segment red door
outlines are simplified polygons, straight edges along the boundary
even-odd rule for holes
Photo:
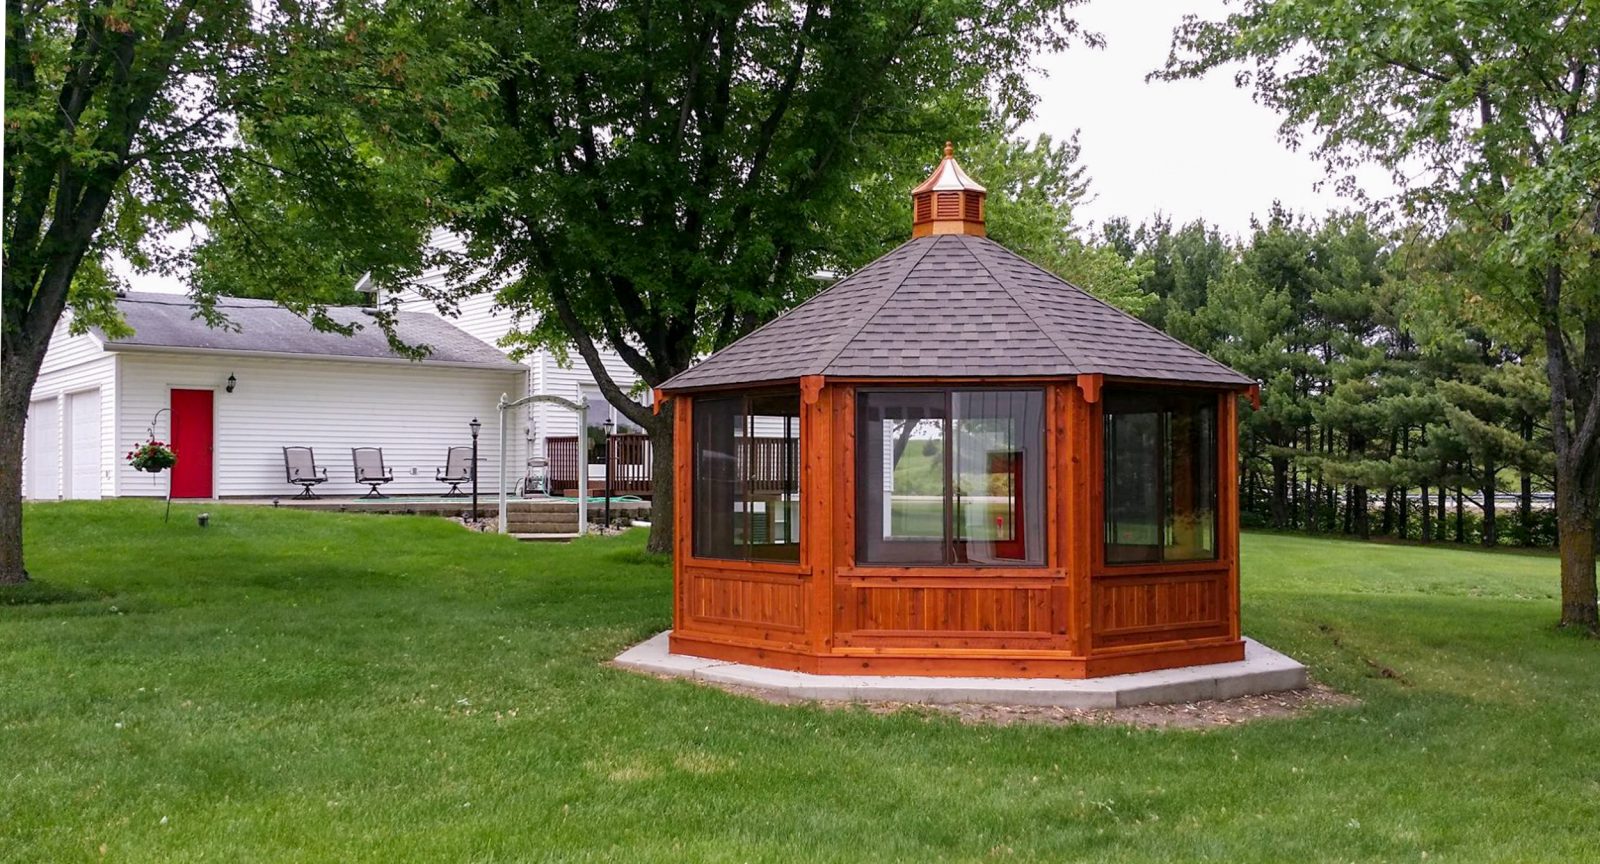
[[[213,496],[213,391],[173,389],[171,393],[172,439],[170,443],[177,458],[171,477],[171,493],[173,498],[209,498]]]

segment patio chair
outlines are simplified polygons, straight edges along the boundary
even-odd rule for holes
[[[319,469],[316,465],[312,448],[300,446],[283,447],[286,476],[286,482],[300,485],[302,490],[294,499],[314,499],[318,497],[311,492],[314,487],[329,480],[326,468]]]
[[[521,497],[531,497],[535,495],[549,495],[548,480],[548,461],[542,457],[531,457],[526,460],[526,469],[522,484]]]
[[[459,489],[460,484],[468,482],[472,479],[471,468],[472,447],[467,446],[452,446],[447,449],[446,466],[436,469],[436,481],[450,484],[450,489],[442,497],[462,497],[465,495]]]
[[[381,485],[393,481],[394,477],[392,472],[385,469],[381,447],[360,447],[351,449],[356,483],[368,485],[371,490],[361,498],[382,498],[387,497],[378,491]]]

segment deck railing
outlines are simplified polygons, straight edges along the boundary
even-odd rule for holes
[[[641,433],[620,433],[612,435],[609,442],[609,454],[603,463],[608,465],[611,479],[610,488],[613,494],[650,494],[652,487],[652,452],[648,436]],[[579,440],[577,436],[550,436],[546,441],[547,470],[552,491],[564,494],[577,488],[578,476]],[[602,475],[590,475],[591,487],[603,488]]]
[[[798,491],[799,453],[796,439],[759,437],[739,439],[739,471],[751,470],[751,492]],[[653,489],[651,442],[647,435],[639,433],[621,433],[611,436],[607,461],[611,478],[610,488],[613,494],[649,495]],[[577,489],[579,446],[578,436],[553,436],[546,439],[547,470],[552,491],[563,494]],[[603,488],[602,475],[590,475],[591,486],[596,489]]]

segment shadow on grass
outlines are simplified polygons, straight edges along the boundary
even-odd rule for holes
[[[102,599],[105,595],[79,588],[68,588],[41,581],[31,581],[18,585],[8,585],[0,586],[0,607],[63,604],[69,604]]]

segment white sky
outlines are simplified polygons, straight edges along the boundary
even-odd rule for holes
[[[1264,215],[1276,199],[1294,211],[1317,216],[1352,205],[1326,183],[1322,164],[1303,151],[1290,151],[1277,137],[1278,118],[1270,109],[1253,103],[1250,92],[1234,88],[1231,72],[1222,69],[1199,81],[1145,83],[1143,76],[1165,63],[1173,28],[1187,11],[1213,19],[1227,11],[1222,0],[1095,0],[1073,11],[1085,29],[1105,35],[1107,46],[1099,51],[1081,48],[1039,59],[1046,76],[1034,83],[1040,97],[1035,116],[1020,132],[1030,137],[1042,131],[1063,139],[1078,129],[1093,200],[1079,206],[1075,221],[1084,226],[1115,216],[1127,216],[1136,224],[1162,211],[1178,225],[1200,217],[1235,236],[1248,230],[1252,215]],[[179,279],[129,273],[135,290],[182,292],[185,288]],[[1367,193],[1382,197],[1394,190],[1380,170],[1361,174]]]
[[[1278,116],[1269,108],[1253,103],[1250,91],[1235,88],[1230,70],[1219,70],[1199,81],[1145,83],[1143,76],[1165,64],[1173,29],[1187,12],[1214,20],[1229,11],[1220,0],[1094,0],[1072,11],[1085,29],[1105,35],[1107,45],[1099,50],[1077,49],[1043,58],[1039,63],[1048,75],[1034,86],[1040,98],[1034,117],[1021,131],[1030,136],[1043,132],[1064,139],[1077,129],[1093,201],[1078,207],[1076,221],[1099,223],[1112,216],[1127,216],[1136,224],[1161,211],[1180,224],[1200,217],[1234,235],[1248,230],[1252,214],[1265,215],[1275,199],[1296,212],[1318,215],[1354,205],[1336,194],[1331,183],[1315,188],[1325,177],[1321,163],[1304,151],[1290,151],[1277,137]],[[1385,197],[1393,191],[1384,174],[1376,169],[1359,174],[1368,194]]]

